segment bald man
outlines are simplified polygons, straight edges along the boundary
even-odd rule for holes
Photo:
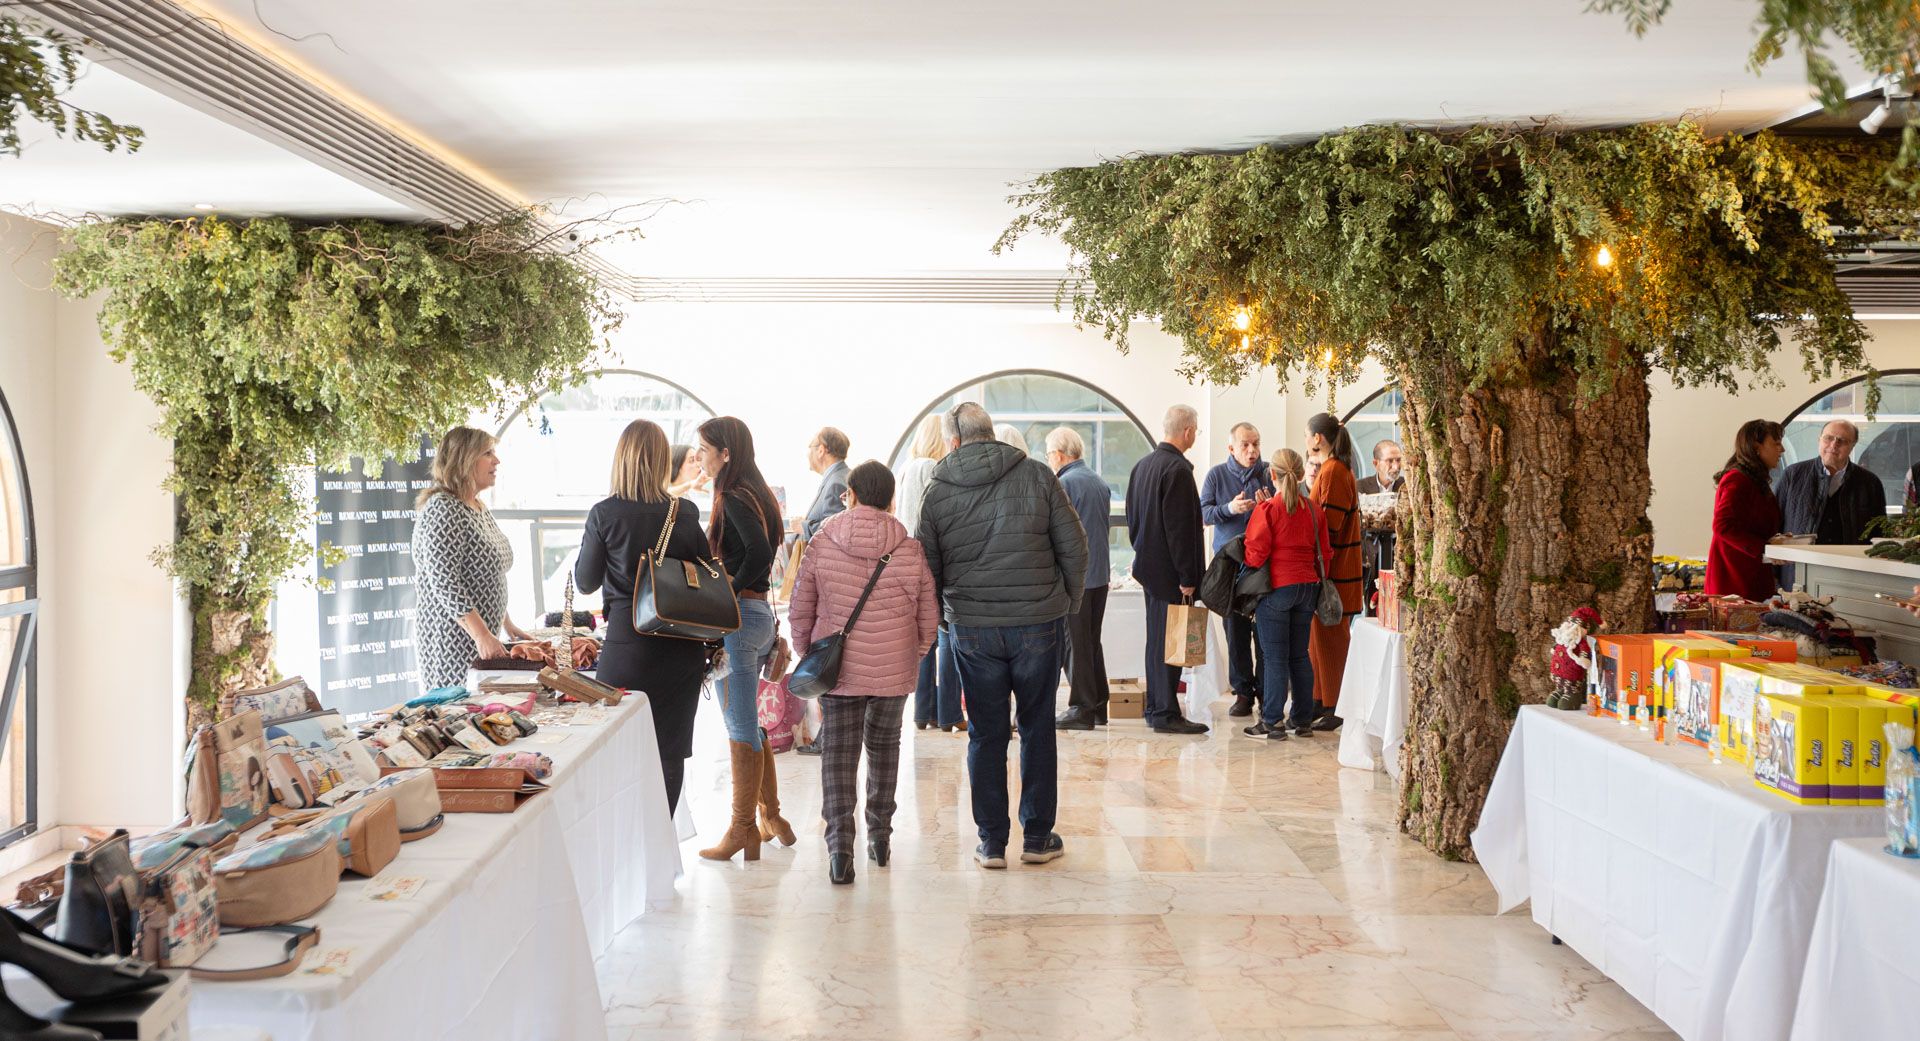
[[[1872,520],[1886,515],[1884,485],[1877,475],[1850,460],[1861,436],[1858,427],[1848,420],[1836,419],[1823,426],[1818,445],[1818,457],[1793,464],[1783,471],[1777,489],[1785,533],[1814,535],[1820,545],[1854,545],[1867,543],[1866,525]]]

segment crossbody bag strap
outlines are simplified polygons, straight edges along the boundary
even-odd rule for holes
[[[657,561],[664,557],[671,533],[676,521],[680,498],[674,497],[671,501],[668,513],[651,556]]]
[[[1317,576],[1319,581],[1325,581],[1327,577],[1326,568],[1322,549],[1321,528],[1322,521],[1318,508],[1309,498],[1307,502],[1312,520],[1312,528],[1311,537],[1315,552]]]
[[[231,982],[274,978],[288,975],[298,968],[308,951],[317,943],[320,933],[317,927],[294,925],[277,925],[225,931],[224,935],[271,932],[287,935],[282,961],[262,966],[220,970],[194,967],[191,971],[193,978]]]
[[[851,631],[874,589],[885,567],[889,562],[891,557],[890,553],[881,557],[865,586],[863,591],[841,631],[846,633]]]

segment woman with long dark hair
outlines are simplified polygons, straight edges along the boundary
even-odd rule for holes
[[[1722,470],[1714,475],[1716,491],[1704,592],[1712,596],[1735,594],[1752,601],[1766,601],[1778,591],[1775,570],[1763,560],[1766,543],[1781,532],[1782,512],[1771,486],[1770,472],[1777,467],[1784,452],[1782,423],[1758,419],[1745,422],[1735,434],[1733,453]]]
[[[1327,626],[1315,618],[1311,625],[1310,653],[1319,718],[1314,729],[1331,730],[1341,725],[1336,713],[1349,645],[1351,620],[1360,612],[1363,590],[1362,539],[1354,465],[1357,455],[1348,432],[1335,416],[1321,412],[1308,420],[1307,441],[1309,449],[1321,453],[1324,460],[1312,482],[1310,497],[1321,512],[1331,550],[1325,561],[1326,573],[1338,589],[1344,613],[1339,625]]]
[[[669,809],[677,807],[686,758],[691,755],[694,718],[707,656],[700,641],[636,633],[633,627],[633,590],[639,560],[656,546],[674,500],[666,491],[670,475],[670,449],[663,430],[651,421],[635,420],[627,425],[616,447],[608,496],[590,509],[575,570],[575,582],[581,591],[590,593],[603,588],[607,638],[597,663],[597,678],[615,687],[645,691],[654,720]],[[668,538],[666,554],[682,560],[708,556],[696,505],[682,501]]]
[[[762,841],[777,841],[791,847],[797,841],[791,825],[781,816],[774,757],[757,724],[758,679],[777,637],[777,622],[768,599],[771,566],[784,534],[778,503],[757,465],[751,432],[740,419],[723,415],[700,425],[696,453],[703,471],[712,479],[714,502],[707,538],[713,554],[724,561],[739,602],[741,626],[723,639],[728,669],[721,694],[723,717],[728,733],[733,782],[731,822],[717,846],[699,851],[704,859],[725,860],[741,852],[746,860],[758,860]],[[755,804],[760,810],[760,824],[755,826]]]

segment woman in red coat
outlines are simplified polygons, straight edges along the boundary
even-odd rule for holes
[[[1734,455],[1715,477],[1717,487],[1704,592],[1711,596],[1734,594],[1752,601],[1766,601],[1779,589],[1773,567],[1762,560],[1766,544],[1780,532],[1781,511],[1770,485],[1769,475],[1784,454],[1782,424],[1765,420],[1753,420],[1743,424],[1735,436]]]

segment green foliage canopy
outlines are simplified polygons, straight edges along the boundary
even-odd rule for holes
[[[74,84],[79,74],[80,56],[74,42],[56,32],[31,29],[12,16],[0,15],[0,155],[19,156],[21,148],[18,125],[23,117],[38,120],[53,128],[56,134],[96,143],[111,151],[123,145],[129,151],[138,150],[144,135],[139,128],[114,122],[102,114],[76,107],[60,99],[62,94]]]
[[[1149,315],[1185,344],[1184,374],[1233,383],[1260,367],[1304,375],[1309,392],[1323,380],[1348,382],[1368,356],[1409,374],[1442,364],[1470,385],[1523,377],[1532,366],[1570,367],[1594,393],[1638,357],[1684,384],[1717,383],[1733,388],[1736,370],[1761,370],[1787,336],[1812,372],[1862,368],[1865,334],[1834,277],[1831,256],[1851,243],[1905,230],[1911,210],[1879,177],[1893,149],[1889,142],[1710,136],[1683,121],[1603,130],[1479,126],[1452,131],[1370,125],[1295,147],[1262,146],[1246,153],[1145,156],[1044,174],[1012,200],[1022,208],[996,249],[1037,231],[1064,239],[1076,258],[1062,295],[1072,295],[1075,316],[1125,347],[1132,320]],[[1612,265],[1595,262],[1604,245]]]
[[[437,434],[489,405],[503,410],[579,378],[621,315],[610,296],[584,267],[545,249],[530,218],[518,217],[460,227],[363,221],[308,223],[276,218],[237,222],[220,219],[128,220],[78,226],[56,264],[56,286],[72,297],[104,292],[98,321],[115,359],[130,364],[136,385],[161,407],[160,434],[174,443],[174,468],[168,484],[180,503],[175,541],[158,556],[193,592],[196,619],[195,698],[210,699],[256,649],[203,646],[215,615],[250,617],[260,634],[274,586],[313,552],[301,537],[312,505],[295,480],[299,466],[340,467],[351,457],[413,456],[421,433]]]

